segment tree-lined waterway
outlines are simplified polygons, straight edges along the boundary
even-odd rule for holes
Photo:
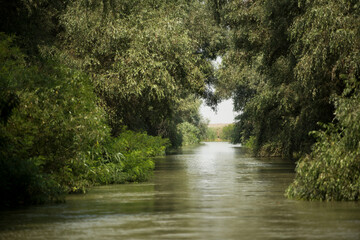
[[[289,200],[284,197],[284,191],[294,178],[294,162],[275,158],[254,158],[246,155],[243,148],[226,143],[206,143],[195,147],[184,148],[181,153],[157,158],[154,177],[148,183],[103,186],[94,188],[86,195],[70,195],[64,204],[43,206],[0,212],[0,239],[173,239],[360,239],[360,204],[356,202],[313,202]]]

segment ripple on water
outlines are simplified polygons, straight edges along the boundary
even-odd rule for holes
[[[93,188],[87,195],[70,195],[66,204],[36,207],[0,212],[0,239],[162,239],[333,239],[360,239],[360,203],[341,202],[337,203],[309,202],[289,200],[284,197],[284,191],[294,176],[294,162],[275,158],[250,158],[241,147],[225,143],[205,143],[199,146],[184,148],[181,153],[158,158],[153,179],[149,183],[105,186]]]

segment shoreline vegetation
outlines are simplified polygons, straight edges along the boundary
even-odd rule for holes
[[[231,142],[233,131],[234,133],[234,124],[208,124],[206,134],[202,140],[204,141],[215,142]]]
[[[67,193],[84,193],[92,186],[107,184],[145,181],[153,174],[154,164],[152,157],[164,154],[169,149],[199,142],[205,132],[207,123],[199,116],[200,98],[210,94],[206,84],[211,84],[214,74],[211,60],[216,56],[212,54],[221,35],[219,27],[204,28],[215,21],[199,2],[135,1],[94,1],[82,0],[78,1],[16,0],[1,2],[0,7],[0,95],[0,190],[3,196],[0,200],[0,208],[51,202],[62,202]]]
[[[154,163],[150,158],[163,154],[170,149],[198,143],[203,140],[226,140],[244,145],[259,156],[280,156],[297,160],[296,177],[285,193],[288,198],[312,200],[360,200],[360,5],[357,0],[343,1],[308,1],[298,0],[232,1],[214,0],[198,1],[176,0],[143,1],[133,0],[78,0],[15,0],[0,2],[0,43],[0,175],[1,207],[63,201],[65,193],[84,193],[93,185],[146,181],[153,172]],[[235,123],[227,126],[208,127],[208,122],[201,117],[198,111],[202,101],[215,108],[218,102],[233,97],[235,111],[239,112]],[[219,56],[223,60],[216,68],[213,63]]]
[[[219,80],[215,86],[220,96],[233,98],[235,111],[242,113],[236,118],[234,137],[232,141],[248,145],[252,148],[255,155],[262,156],[278,155],[287,158],[297,160],[296,177],[285,193],[288,198],[311,200],[360,200],[360,101],[359,97],[360,75],[360,6],[358,1],[315,0],[311,1],[294,0],[288,1],[266,0],[264,1],[224,1],[219,9],[222,24],[229,29],[229,44],[218,72]]]

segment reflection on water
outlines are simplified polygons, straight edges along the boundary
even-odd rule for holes
[[[242,148],[225,143],[206,143],[200,146],[184,148],[182,153],[158,158],[154,178],[149,183],[96,187],[87,195],[70,195],[66,204],[36,207],[10,211],[0,213],[0,239],[360,239],[360,204],[351,202],[338,202],[332,203],[295,201],[284,198],[284,191],[294,176],[294,163],[276,158],[252,158],[247,156]]]

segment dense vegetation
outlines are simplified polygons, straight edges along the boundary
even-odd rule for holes
[[[223,97],[233,96],[236,110],[241,111],[235,128],[234,141],[243,143],[253,147],[254,153],[260,155],[277,155],[293,158],[301,157],[297,167],[297,175],[295,181],[287,191],[288,196],[297,198],[339,200],[347,199],[354,200],[358,199],[360,194],[359,141],[360,127],[358,119],[360,102],[358,96],[359,92],[360,58],[360,6],[358,1],[317,0],[313,1],[301,0],[272,0],[258,1],[219,1],[218,9],[223,27],[227,30],[229,37],[228,51],[224,54],[217,87],[218,94]]]
[[[222,141],[231,142],[233,138],[233,134],[235,134],[234,128],[235,128],[234,124],[229,124],[221,126],[222,125],[218,125],[214,124],[216,125],[209,125],[206,132],[206,135],[205,135],[203,140],[212,142],[213,141]]]
[[[61,65],[60,63],[48,62],[40,69],[36,66],[26,67],[25,57],[18,48],[14,47],[12,38],[2,34],[0,41],[0,58],[3,63],[0,76],[2,85],[1,119],[0,128],[1,135],[0,156],[0,174],[1,184],[0,189],[4,196],[1,201],[3,205],[26,203],[40,203],[50,201],[62,201],[65,192],[85,192],[88,187],[96,184],[119,183],[145,180],[151,175],[154,164],[149,157],[163,153],[167,144],[167,140],[157,137],[152,137],[145,134],[124,130],[116,137],[110,136],[110,129],[106,124],[104,111],[98,104],[98,99],[95,94],[88,77],[83,73]]]
[[[205,5],[197,1],[160,1],[106,0],[100,1],[82,0],[78,1],[17,0],[0,2],[0,85],[0,178],[1,206],[58,201],[62,201],[65,193],[74,192],[85,192],[90,186],[101,184],[146,181],[152,173],[154,163],[151,157],[164,153],[166,147],[174,147],[199,142],[206,129],[206,124],[198,112],[201,97],[210,95],[208,85],[214,80],[211,59],[216,56],[212,54],[221,44],[222,35]]]
[[[360,194],[360,112],[359,108],[360,42],[360,5],[357,0],[254,0],[250,1],[220,0],[197,1],[181,0],[77,0],[15,0],[0,2],[0,190],[5,198],[1,198],[1,206],[63,200],[64,193],[85,191],[90,185],[144,181],[151,175],[154,164],[150,157],[163,153],[166,148],[196,143],[212,133],[206,130],[206,123],[199,115],[200,97],[213,106],[220,99],[233,97],[236,111],[240,112],[236,124],[223,131],[227,138],[251,147],[257,155],[278,155],[299,160],[296,179],[286,192],[289,197],[308,199],[357,200]],[[210,60],[222,56],[221,68],[215,73]],[[212,84],[216,87],[215,95],[211,92]]]

